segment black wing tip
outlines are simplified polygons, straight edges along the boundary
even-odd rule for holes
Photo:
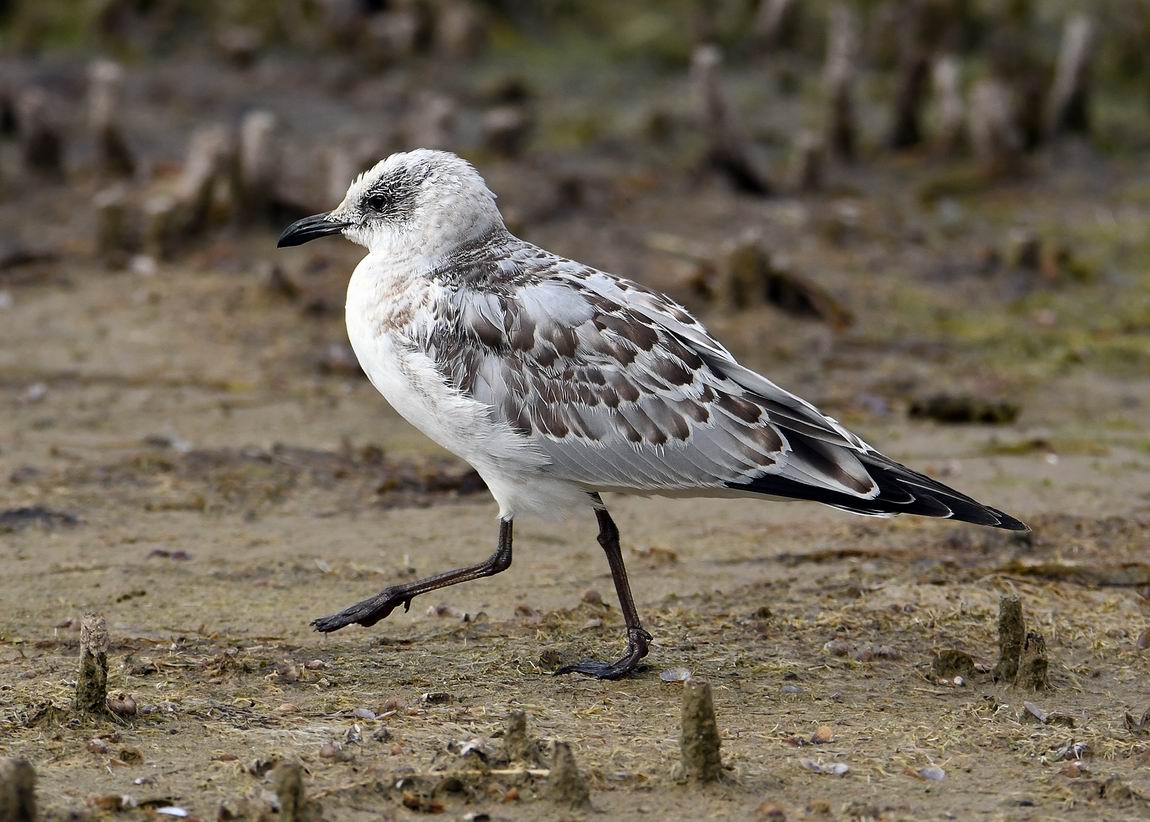
[[[998,521],[990,527],[1027,534],[1032,533],[1032,529],[1026,524],[1012,516],[1000,510],[988,507],[985,509],[993,514]]]
[[[854,513],[874,516],[907,514],[935,518],[947,519],[1022,533],[1030,533],[1031,529],[1024,523],[999,509],[982,504],[922,475],[913,475],[903,466],[891,466],[930,483],[929,488],[918,482],[909,488],[897,483],[897,477],[883,471],[886,466],[871,465],[872,473],[883,492],[875,499],[866,499],[770,474],[761,475],[748,482],[726,484],[733,490],[823,503]]]

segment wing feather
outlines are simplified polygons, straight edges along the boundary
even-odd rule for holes
[[[492,419],[525,437],[548,460],[543,471],[591,490],[756,494],[809,499],[873,517],[907,513],[960,519],[1003,528],[1025,529],[1021,522],[886,458],[814,406],[740,364],[684,307],[646,287],[553,255],[504,233],[501,238],[478,246],[438,274],[441,294],[422,344],[447,382],[489,408]]]
[[[516,272],[515,280],[484,291],[462,286],[446,289],[429,345],[438,366],[453,385],[490,407],[493,418],[528,436],[548,458],[550,474],[594,488],[651,491],[725,490],[767,472],[864,498],[878,490],[853,454],[859,441],[805,403],[742,367],[683,307],[639,285],[527,247],[527,251],[510,249],[502,267]]]

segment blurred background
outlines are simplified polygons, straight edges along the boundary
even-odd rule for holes
[[[886,452],[1030,523],[1029,538],[920,520],[864,521],[812,506],[613,501],[665,663],[705,667],[753,706],[768,704],[785,726],[839,710],[805,696],[777,704],[780,675],[801,670],[803,688],[871,706],[898,692],[898,721],[888,711],[875,722],[943,723],[960,745],[919,739],[923,751],[958,756],[953,780],[1005,781],[1054,815],[1067,810],[1072,789],[1015,754],[1056,741],[994,709],[977,729],[921,689],[926,637],[989,656],[997,592],[1017,589],[1050,643],[1066,707],[1096,716],[1074,732],[1132,775],[1148,751],[1114,707],[1145,685],[1150,490],[1150,3],[1145,0],[714,0],[22,0],[0,0],[0,547],[12,573],[1,574],[0,658],[27,675],[9,701],[30,706],[67,680],[78,612],[102,610],[131,653],[158,660],[170,700],[207,724],[214,746],[248,757],[255,741],[238,723],[290,730],[305,757],[315,728],[338,735],[339,670],[360,689],[457,690],[499,713],[503,670],[538,671],[538,643],[589,642],[610,654],[618,617],[579,592],[610,587],[588,522],[517,530],[531,550],[510,575],[451,591],[447,604],[391,618],[381,631],[433,651],[385,646],[386,670],[363,658],[366,632],[318,642],[306,622],[406,575],[438,571],[486,554],[495,511],[477,476],[399,421],[361,375],[343,330],[343,290],[362,250],[337,238],[280,253],[274,239],[290,220],[336,206],[354,176],[391,152],[418,147],[447,148],[473,161],[496,194],[511,231],[548,249],[665,291],[690,307],[741,360],[817,404]],[[602,774],[655,769],[666,753],[655,738],[633,738],[632,710],[604,708],[593,728],[633,739],[626,751],[599,744],[566,699],[585,685],[511,680],[620,801],[682,809]],[[896,797],[911,816],[1002,812],[994,794],[922,796],[897,775],[923,758],[898,759],[843,729],[857,781],[840,789],[861,802]],[[753,710],[729,712],[731,753],[760,788],[783,752]],[[62,797],[115,789],[102,770],[68,772],[67,743],[28,735],[26,746]],[[241,792],[228,779],[204,789],[205,751],[172,740],[170,778],[190,796]],[[390,721],[410,762],[429,757],[434,730],[402,715]],[[204,676],[235,701],[272,682],[243,716],[202,706]],[[845,637],[895,653],[830,659],[823,643]],[[792,776],[786,795],[795,808],[818,798],[817,775]],[[125,668],[119,680],[146,701],[158,680]],[[278,668],[293,653],[326,659],[328,673]],[[629,683],[654,706],[668,699],[654,676]],[[444,718],[449,708],[419,705],[409,716]],[[153,731],[189,720],[174,709]],[[497,627],[470,624],[480,609]]]
[[[528,239],[670,291],[711,320],[741,353],[794,372],[792,386],[873,414],[912,395],[970,380],[1008,379],[1014,397],[1072,369],[1132,376],[1145,373],[1147,316],[1144,156],[1150,141],[1150,5],[1134,0],[1082,4],[1017,0],[828,3],[779,0],[657,3],[302,0],[283,2],[47,2],[6,2],[0,10],[4,70],[0,90],[0,211],[6,224],[0,278],[6,306],[94,262],[115,274],[152,275],[171,269],[232,273],[233,284],[261,278],[305,309],[304,325],[337,341],[341,287],[357,252],[334,243],[295,257],[275,254],[269,239],[287,220],[335,206],[352,176],[393,151],[420,146],[452,149],[475,161],[497,192],[511,228]],[[852,385],[814,378],[846,358]],[[916,346],[916,357],[883,376],[883,358]]]

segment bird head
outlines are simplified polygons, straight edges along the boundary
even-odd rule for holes
[[[393,154],[356,178],[351,184],[342,202],[332,211],[304,218],[287,227],[278,240],[277,247],[296,246],[320,237],[340,233],[374,253],[437,256],[504,225],[493,194],[472,165],[450,152],[421,149]]]

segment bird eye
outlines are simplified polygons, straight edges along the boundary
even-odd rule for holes
[[[392,202],[389,194],[381,192],[374,192],[366,197],[364,201],[365,205],[370,209],[377,211],[382,211],[387,209]]]

